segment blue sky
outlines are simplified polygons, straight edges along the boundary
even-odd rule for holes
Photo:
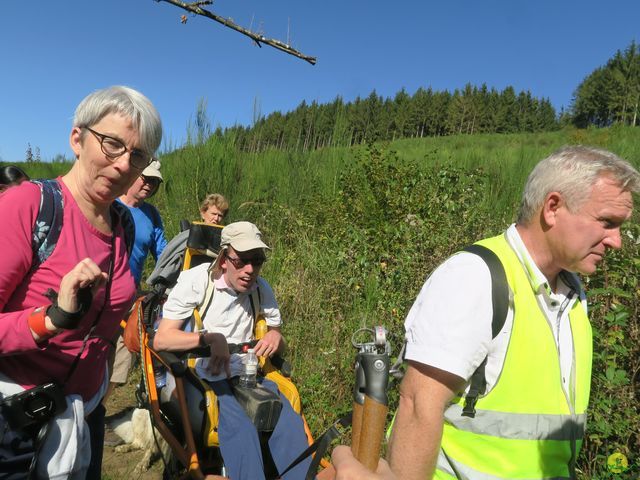
[[[0,2],[0,161],[23,161],[28,142],[46,161],[59,154],[71,157],[68,140],[74,108],[85,95],[96,89],[116,84],[130,85],[147,95],[160,111],[165,131],[164,148],[184,143],[189,119],[193,117],[199,100],[206,99],[212,125],[251,124],[256,101],[264,115],[276,110],[286,111],[295,108],[302,100],[328,102],[340,94],[346,100],[368,95],[373,89],[384,96],[393,96],[403,86],[411,95],[419,86],[451,91],[469,83],[502,89],[508,84],[539,97],[548,97],[557,109],[569,106],[574,89],[583,78],[632,41],[640,42],[640,0],[483,0],[400,1],[358,0],[216,0],[210,9],[246,27],[261,25],[266,36],[287,40],[287,30],[292,46],[319,59],[315,66],[265,46],[257,49],[249,39],[206,18],[189,16],[187,24],[180,24],[181,8],[151,0],[35,0],[27,2]]]

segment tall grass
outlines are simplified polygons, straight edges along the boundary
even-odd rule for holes
[[[313,432],[322,431],[338,414],[350,408],[354,354],[349,335],[361,326],[386,325],[396,353],[403,339],[403,321],[424,280],[432,269],[456,250],[484,236],[498,234],[514,219],[525,180],[535,163],[565,144],[587,144],[609,149],[638,165],[640,161],[640,140],[637,129],[622,127],[599,130],[565,130],[544,134],[483,135],[401,140],[387,144],[349,149],[328,149],[299,154],[271,150],[258,155],[238,152],[232,141],[213,136],[206,142],[162,155],[165,184],[153,201],[161,210],[169,237],[177,232],[180,218],[196,219],[199,202],[207,193],[221,192],[231,200],[230,221],[245,220],[256,222],[273,248],[263,272],[274,288],[285,318],[284,332],[290,346],[289,355]],[[591,290],[592,315],[596,336],[592,417],[580,466],[584,478],[607,478],[606,457],[616,450],[624,451],[635,466],[629,472],[637,478],[640,446],[639,378],[640,336],[637,315],[640,309],[636,296],[640,235],[632,225],[625,233],[626,249],[604,264],[600,273],[587,280]],[[394,402],[398,393],[393,389],[390,396]]]
[[[638,164],[640,152],[637,130],[623,127],[604,130],[565,130],[546,134],[484,135],[402,140],[373,147],[323,150],[301,154],[273,151],[258,155],[237,152],[233,147],[212,141],[200,147],[167,155],[162,159],[174,185],[160,199],[167,222],[173,227],[179,216],[195,216],[196,200],[209,191],[221,191],[232,200],[231,220],[247,219],[260,225],[273,249],[263,273],[275,288],[286,321],[284,331],[290,345],[290,355],[312,429],[318,433],[351,404],[353,350],[349,335],[361,326],[386,325],[397,352],[403,337],[403,320],[427,274],[448,255],[479,238],[498,233],[514,220],[525,180],[535,163],[564,144],[587,144],[609,149]],[[631,316],[624,326],[628,336],[614,340],[596,335],[596,356],[592,418],[610,417],[616,428],[605,428],[602,420],[591,423],[580,464],[583,478],[607,478],[606,456],[620,449],[636,462],[640,446],[637,375],[638,321]],[[621,297],[615,288],[629,284],[632,272],[613,283],[605,265],[601,275],[588,279],[590,286],[601,285],[591,298],[594,305],[602,305],[602,294],[610,306],[635,311],[635,300]],[[592,317],[597,332],[606,325],[606,310],[594,309]],[[637,246],[631,245],[620,258],[628,258],[629,272],[638,257]],[[603,401],[607,391],[617,388],[622,396],[620,402]],[[395,401],[398,393],[393,389],[390,397]]]

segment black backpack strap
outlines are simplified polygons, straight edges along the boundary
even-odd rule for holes
[[[341,417],[327,430],[319,437],[306,449],[287,467],[281,472],[279,472],[280,477],[284,477],[284,475],[304,460],[311,455],[315,454],[306,475],[305,480],[312,480],[316,478],[318,467],[328,448],[334,439],[338,438],[343,435],[344,429],[352,424],[352,412],[350,412]]]
[[[184,231],[189,230],[191,226],[191,222],[189,220],[185,219],[181,219],[179,223],[179,230],[180,232]]]
[[[130,258],[135,240],[135,223],[132,215],[127,206],[117,200],[112,203],[112,209],[117,215],[123,228],[125,239],[125,243],[127,248],[127,252]]]
[[[32,231],[32,263],[30,271],[36,270],[52,253],[58,241],[62,227],[63,219],[63,210],[64,206],[61,186],[57,180],[53,179],[44,179],[40,180],[31,181],[40,188],[41,194],[39,209]]]
[[[491,250],[483,246],[477,244],[473,244],[462,250],[477,255],[487,264],[491,276],[492,288],[492,305],[493,309],[492,328],[492,340],[496,337],[504,326],[509,306],[509,289],[503,264],[495,253]],[[487,384],[485,373],[485,369],[487,361],[487,356],[483,361],[470,378],[470,384],[469,391],[466,396],[462,416],[475,418],[475,405],[479,396],[485,393]]]
[[[262,298],[259,286],[258,285],[254,291],[250,293],[250,304],[253,316],[253,324],[252,331],[255,330],[256,323],[260,312]]]

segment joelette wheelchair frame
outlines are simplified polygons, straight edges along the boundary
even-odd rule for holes
[[[159,282],[154,286],[152,291],[136,304],[136,309],[130,318],[137,316],[142,370],[142,378],[138,396],[140,403],[150,410],[153,423],[162,437],[170,446],[173,457],[165,462],[165,478],[189,478],[202,479],[216,475],[225,475],[224,462],[220,454],[218,434],[218,406],[216,397],[210,386],[196,375],[193,367],[196,357],[208,356],[209,352],[198,349],[178,354],[174,352],[159,352],[153,349],[154,324],[160,315],[166,285]],[[184,256],[183,269],[190,268],[204,261],[212,261],[219,248],[221,227],[197,222],[192,224]],[[282,395],[289,401],[295,412],[301,415],[301,400],[297,389],[289,377],[291,366],[279,356],[271,359],[260,357],[260,368],[263,376],[277,384]],[[260,432],[266,479],[277,479],[277,473],[267,446],[269,431]],[[259,340],[267,331],[266,321],[258,317],[255,326],[255,339]],[[163,371],[171,376],[175,387],[171,390],[158,381]],[[196,328],[201,328],[201,320],[196,309],[192,321]],[[313,443],[312,437],[306,422],[302,416],[309,444]],[[259,403],[260,398],[251,400]],[[230,349],[240,347],[231,345]]]

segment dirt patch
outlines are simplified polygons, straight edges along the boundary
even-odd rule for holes
[[[143,451],[137,451],[123,453],[116,452],[114,447],[105,446],[104,449],[102,469],[102,480],[118,480],[122,479],[133,480],[161,480],[164,467],[162,460],[156,461],[149,471],[141,473],[134,469],[143,456]],[[106,404],[107,410],[107,415],[113,415],[128,409],[136,405],[135,392],[135,388],[139,379],[139,373],[135,370],[131,373],[129,383],[120,387],[116,388]]]

